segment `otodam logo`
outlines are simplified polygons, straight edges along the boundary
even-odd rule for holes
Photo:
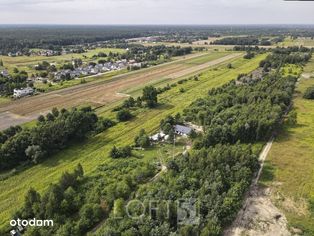
[[[23,219],[14,219],[10,221],[10,225],[13,227],[17,226],[28,227],[26,226],[37,227],[46,227],[53,226],[53,220],[41,220],[37,219],[33,218],[35,219],[27,219],[29,220]]]

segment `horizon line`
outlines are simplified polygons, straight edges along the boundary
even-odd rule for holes
[[[217,23],[205,24],[172,24],[174,23],[166,24],[151,23],[143,24],[91,24],[85,24],[77,23],[79,24],[67,23],[43,23],[37,24],[39,23],[0,23],[0,26],[314,26],[314,23],[250,23],[246,24],[242,23],[225,23],[221,24]]]

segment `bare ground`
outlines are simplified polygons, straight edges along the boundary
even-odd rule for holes
[[[44,94],[25,98],[0,105],[0,130],[10,126],[24,123],[33,120],[41,114],[45,114],[54,107],[63,108],[67,108],[86,104],[90,104],[96,106],[101,106],[124,98],[118,93],[120,91],[140,85],[155,80],[162,78],[169,78],[174,79],[197,71],[205,68],[219,64],[223,62],[240,56],[242,54],[231,54],[196,67],[195,69],[185,70],[186,66],[183,64],[173,62],[160,66],[137,72],[113,77],[112,79],[104,81],[98,81],[80,85]],[[200,54],[190,56],[174,62],[187,60],[194,57],[200,56]]]
[[[272,137],[265,147],[260,155],[259,159],[261,166],[257,176],[253,181],[249,191],[245,197],[245,201],[242,208],[238,213],[236,218],[232,225],[224,231],[224,236],[290,236],[291,234],[288,229],[288,223],[286,218],[282,212],[272,203],[271,198],[271,188],[264,188],[257,183],[260,177],[265,160],[271,148],[274,138]]]
[[[260,186],[254,185],[251,189],[246,199],[244,206],[238,214],[236,219],[233,224],[231,228],[227,229],[224,233],[225,236],[280,236],[290,236],[291,234],[288,229],[287,223],[287,219],[285,217],[272,202],[270,197],[271,193],[271,188],[264,188]]]

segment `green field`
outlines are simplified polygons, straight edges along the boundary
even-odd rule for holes
[[[39,71],[34,70],[34,66],[41,62],[46,61],[50,63],[56,63],[61,65],[73,59],[79,58],[86,62],[93,61],[92,56],[99,53],[99,52],[103,52],[107,54],[110,52],[117,53],[122,53],[126,51],[124,49],[108,48],[96,48],[98,49],[89,50],[88,52],[79,54],[75,53],[65,54],[65,55],[46,57],[48,56],[22,56],[14,57],[4,56],[0,56],[0,60],[2,60],[4,64],[4,68],[5,67],[10,71],[8,72],[12,72],[15,67],[19,69],[20,70],[24,70],[28,72],[29,73],[35,73]],[[84,58],[85,55],[88,58]]]
[[[112,181],[118,181],[123,178],[123,174],[127,174],[126,168],[119,166],[123,163],[126,167],[134,162],[139,164],[150,161],[156,160],[156,155],[152,152],[143,152],[144,156],[142,159],[114,160],[108,157],[108,153],[113,145],[122,146],[132,144],[134,138],[143,127],[149,133],[155,132],[159,126],[160,120],[167,116],[181,111],[197,98],[205,96],[210,88],[220,86],[231,80],[236,78],[239,73],[247,73],[258,67],[260,61],[266,57],[266,55],[260,55],[251,60],[239,59],[232,62],[234,69],[227,69],[228,61],[214,68],[202,73],[199,81],[190,80],[160,95],[159,100],[161,104],[158,108],[151,110],[144,109],[137,112],[137,116],[129,122],[120,123],[106,131],[78,145],[73,145],[60,153],[38,165],[32,167],[5,180],[1,181],[0,192],[0,229],[6,227],[13,212],[17,210],[22,204],[25,192],[32,186],[40,192],[44,191],[50,183],[56,182],[63,172],[72,169],[79,163],[81,163],[87,176],[94,174],[99,165],[106,166],[107,169],[114,169],[117,176],[111,176],[106,172],[102,173]],[[116,104],[97,110],[99,114],[108,117],[113,117],[115,116],[111,110]],[[185,93],[179,92],[180,88],[185,88]]]
[[[286,125],[274,143],[269,155],[268,160],[265,166],[262,178],[262,183],[273,188],[274,192],[274,201],[279,208],[284,212],[290,225],[303,230],[304,235],[314,235],[314,100],[307,100],[302,98],[303,94],[307,87],[314,85],[314,78],[302,78],[299,83],[294,100],[294,106],[298,114],[297,125],[293,126]],[[314,59],[304,68],[304,73],[310,73],[314,74]]]
[[[175,62],[174,60],[173,64],[182,64],[184,65],[184,69],[190,68],[194,66],[201,65],[207,62],[226,56],[230,54],[230,52],[212,52],[208,54],[207,54],[194,58],[190,59],[186,61],[181,61]],[[158,87],[162,87],[175,82],[184,78],[172,79],[170,82],[168,77],[161,77],[160,79],[152,81],[144,85],[141,85],[134,88],[130,88],[125,90],[120,91],[121,93],[130,94],[133,96],[138,96],[146,85],[152,85]],[[232,61],[236,61],[239,59],[235,59]],[[186,78],[192,75],[187,75]],[[127,73],[126,76],[128,75]]]
[[[301,46],[310,47],[314,47],[314,39],[308,38],[300,38],[294,39],[290,37],[286,37],[288,38],[285,38],[284,42],[278,43],[278,46],[284,47],[295,46]]]

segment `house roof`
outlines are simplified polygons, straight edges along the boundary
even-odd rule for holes
[[[175,132],[176,132],[188,135],[191,133],[192,129],[189,127],[184,126],[180,125],[175,125]]]

